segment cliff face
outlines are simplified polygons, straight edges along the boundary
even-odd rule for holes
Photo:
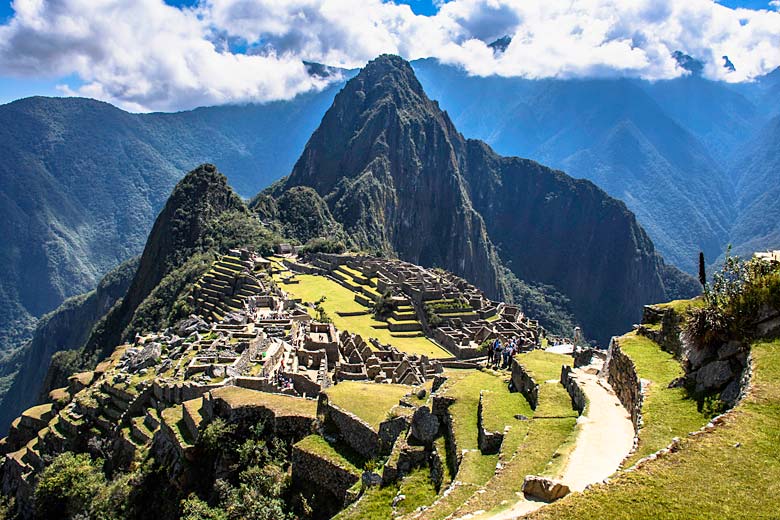
[[[387,253],[396,253],[403,259],[426,266],[441,266],[473,281],[494,298],[500,296],[498,269],[498,261],[481,217],[471,206],[467,186],[461,173],[464,142],[445,113],[426,96],[408,64],[400,58],[385,56],[372,62],[338,94],[319,127],[314,133],[288,179],[275,192],[295,186],[311,186],[326,200],[333,215],[359,246]]]
[[[126,292],[138,265],[137,257],[117,267],[105,276],[94,291],[68,299],[57,309],[40,320],[36,328],[32,339],[25,344],[19,357],[19,368],[10,387],[0,401],[0,432],[5,432],[12,420],[24,410],[36,404],[43,388],[47,388],[46,376],[51,358],[56,352],[79,349],[83,346],[93,326]]]
[[[357,243],[426,266],[441,266],[470,280],[491,296],[504,298],[498,267],[504,262],[521,280],[554,286],[570,299],[573,311],[588,335],[604,343],[616,331],[622,330],[638,319],[641,304],[667,298],[667,277],[683,295],[696,290],[688,276],[666,266],[629,209],[588,181],[574,179],[529,160],[501,157],[480,141],[464,139],[435,101],[429,100],[408,63],[395,56],[383,56],[369,63],[337,96],[287,179],[272,189],[277,196],[294,186],[311,186],[325,199],[332,213]]]

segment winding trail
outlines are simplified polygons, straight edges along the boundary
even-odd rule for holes
[[[579,431],[576,440],[576,444],[560,479],[574,491],[583,491],[587,485],[604,480],[618,470],[621,462],[633,447],[634,429],[629,415],[607,383],[602,379],[581,369],[575,369],[575,373],[589,401],[586,415],[581,416],[578,422]]]
[[[588,373],[588,369],[594,370],[594,367],[583,367],[574,371],[587,397],[589,404],[585,414],[578,419],[576,443],[566,465],[558,479],[570,487],[573,492],[584,490],[587,485],[599,482],[614,474],[619,468],[621,462],[629,453],[633,445],[634,431],[630,417],[607,382],[594,374]],[[510,509],[491,516],[491,520],[508,520],[524,516],[544,506],[544,502],[525,499],[519,501]]]

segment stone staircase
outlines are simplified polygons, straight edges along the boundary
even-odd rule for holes
[[[206,320],[219,321],[228,313],[243,310],[245,300],[250,297],[263,295],[265,292],[260,281],[255,277],[237,256],[225,255],[212,265],[211,269],[198,280],[194,287],[192,298],[198,314]]]

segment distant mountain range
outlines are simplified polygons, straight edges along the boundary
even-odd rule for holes
[[[429,59],[412,63],[421,84],[465,136],[483,139],[501,154],[523,156],[593,181],[609,194],[626,202],[666,260],[691,273],[695,270],[695,256],[701,248],[712,263],[731,242],[738,253],[780,246],[777,213],[777,124],[780,69],[750,84],[725,84],[694,77],[651,83],[635,80],[527,80],[515,78],[471,77],[460,70]],[[201,162],[216,162],[242,196],[248,197],[289,172],[343,83],[338,83],[323,91],[268,105],[210,107],[174,114],[129,114],[102,102],[73,98],[30,98],[0,106],[0,232],[4,238],[0,246],[0,356],[19,346],[30,335],[37,320],[69,297],[93,289],[102,275],[122,261],[140,253],[153,221],[177,179]],[[341,71],[347,79],[355,72]]]

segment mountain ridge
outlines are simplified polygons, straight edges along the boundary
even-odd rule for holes
[[[498,276],[503,261],[523,281],[553,285],[571,299],[576,316],[594,337],[605,344],[612,330],[629,325],[639,317],[622,310],[667,297],[663,277],[675,276],[656,253],[650,240],[623,203],[613,199],[588,180],[576,180],[529,160],[497,156],[487,144],[464,138],[436,102],[428,98],[409,64],[397,56],[385,55],[371,61],[337,96],[289,176],[269,190],[277,197],[290,187],[309,186],[320,194],[336,219],[361,247],[374,248],[424,266],[440,266],[471,281],[493,297],[507,297]],[[602,268],[582,257],[573,262],[557,242],[575,244],[584,251],[596,251]],[[685,287],[684,276],[680,272],[674,286]],[[609,298],[622,302],[619,308],[610,307]],[[629,267],[628,257],[639,261],[639,267]],[[613,244],[625,239],[625,249]],[[577,206],[585,199],[592,201],[586,206]],[[526,249],[514,246],[523,241]],[[530,255],[529,249],[543,252]],[[586,297],[596,295],[596,303]]]

